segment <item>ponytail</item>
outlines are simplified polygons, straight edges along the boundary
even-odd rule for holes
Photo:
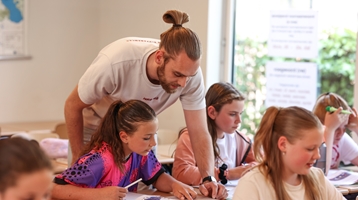
[[[280,137],[285,137],[289,143],[293,144],[298,138],[303,137],[304,131],[302,130],[310,130],[315,129],[322,130],[322,125],[317,117],[311,112],[303,108],[293,106],[285,108],[273,107],[269,107],[266,111],[262,119],[257,132],[254,138],[254,153],[256,158],[259,163],[258,168],[265,177],[272,184],[278,200],[282,200],[289,199],[289,196],[285,189],[281,170],[284,165],[282,158],[282,153],[278,147],[278,141]],[[322,195],[320,192],[319,185],[313,173],[310,170],[310,173],[306,175],[300,175],[305,186],[305,198],[312,200],[316,200],[321,199]]]
[[[104,142],[108,144],[111,148],[112,153],[117,166],[122,170],[124,169],[123,164],[125,161],[125,155],[122,141],[119,136],[119,132],[123,131],[130,135],[137,131],[139,125],[143,122],[148,122],[154,120],[156,117],[154,110],[147,104],[139,100],[130,100],[124,103],[121,101],[116,101],[111,104],[106,114],[103,118],[96,132],[92,136],[91,140],[82,153],[82,155],[89,152],[94,149],[97,150],[101,148]]]

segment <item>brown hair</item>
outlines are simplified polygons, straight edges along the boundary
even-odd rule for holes
[[[237,100],[241,101],[245,100],[245,99],[244,95],[235,88],[232,84],[219,82],[212,85],[208,90],[205,97],[206,101],[206,108],[207,110],[209,106],[213,106],[217,112],[221,112],[220,111],[223,106],[223,105],[231,103],[233,100]],[[217,145],[216,140],[217,142],[217,137],[216,124],[214,120],[210,118],[208,114],[207,115],[207,123],[209,132],[212,138],[212,143],[214,151],[214,155],[215,159],[221,159],[219,155],[220,155],[220,151]]]
[[[106,143],[111,147],[110,151],[112,152],[116,165],[118,166],[120,170],[123,170],[123,163],[125,163],[125,156],[123,148],[123,143],[119,136],[120,131],[125,131],[128,135],[132,135],[137,129],[140,123],[153,121],[156,117],[156,113],[154,111],[150,106],[143,102],[139,100],[130,100],[124,103],[121,101],[116,101],[112,103],[103,119],[102,120],[96,132],[92,135],[91,140],[87,145],[82,154],[82,155],[87,153],[94,149],[99,150],[102,146],[102,142]]]
[[[311,112],[303,108],[293,106],[285,108],[273,107],[269,107],[266,111],[264,115],[254,138],[254,153],[256,158],[260,163],[258,166],[260,170],[269,181],[270,179],[278,200],[290,199],[284,188],[284,184],[282,178],[282,169],[283,163],[282,158],[282,154],[277,145],[278,139],[282,136],[286,137],[289,143],[293,144],[297,139],[303,137],[302,131],[316,129],[322,130],[322,125],[317,117]],[[313,200],[322,199],[322,195],[320,192],[320,183],[315,179],[315,175],[311,171],[306,175],[300,175],[305,186],[306,199]]]
[[[31,141],[22,138],[16,137],[18,138],[1,139],[0,142],[0,193],[4,192],[8,188],[16,185],[18,177],[24,174],[28,174],[39,171],[45,169],[52,170],[51,162],[47,156],[42,150],[37,142],[33,140]]]
[[[166,55],[166,60],[168,57],[173,58],[181,52],[185,50],[185,52],[189,58],[195,61],[199,59],[202,53],[200,40],[196,33],[190,29],[184,27],[181,25],[189,21],[189,16],[184,12],[176,10],[168,10],[163,16],[164,22],[174,24],[171,28],[161,34],[160,37],[161,40],[159,48],[164,48],[164,49],[168,55]]]
[[[327,92],[329,93],[324,93],[320,95],[317,99],[316,103],[313,109],[313,113],[319,118],[322,124],[324,124],[325,117],[327,110],[326,112],[326,107],[329,106],[331,106],[337,108],[341,107],[345,110],[347,110],[351,111],[351,109],[348,104],[342,97],[337,94]]]

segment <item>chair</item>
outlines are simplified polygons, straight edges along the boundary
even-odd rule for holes
[[[68,135],[67,128],[65,123],[60,123],[56,125],[55,130],[54,132],[58,134],[60,139],[68,139]]]

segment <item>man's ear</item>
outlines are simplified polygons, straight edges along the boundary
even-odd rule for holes
[[[161,66],[163,64],[164,60],[164,51],[162,50],[157,50],[155,53],[155,60],[156,64],[160,65]]]
[[[286,148],[287,142],[288,142],[286,137],[285,136],[281,136],[278,140],[277,144],[280,151],[284,153],[286,153],[287,149]]]
[[[124,131],[120,131],[119,134],[119,136],[122,142],[124,143],[128,143],[128,137],[129,137],[127,133]]]
[[[217,113],[214,107],[213,106],[209,106],[207,109],[207,113],[209,117],[213,120],[215,120],[217,115]]]

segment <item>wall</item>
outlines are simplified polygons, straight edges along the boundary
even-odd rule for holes
[[[79,0],[69,3],[65,1],[53,0],[54,1],[38,0],[28,2],[28,48],[29,54],[33,57],[29,60],[22,60],[0,61],[0,123],[13,122],[43,121],[58,120],[63,119],[63,105],[66,98],[77,82],[81,75],[90,63],[98,51],[98,34],[99,20],[98,3],[94,0]]]
[[[0,92],[2,96],[0,100],[0,123],[13,122],[63,120],[63,109],[64,101],[77,83],[81,76],[95,57],[100,49],[109,43],[122,37],[133,36],[159,38],[160,34],[171,26],[163,22],[162,17],[166,10],[175,9],[187,12],[190,16],[190,21],[184,25],[195,31],[199,36],[203,45],[202,70],[205,78],[212,72],[206,68],[207,62],[207,45],[209,41],[208,37],[208,18],[209,2],[215,2],[215,0],[199,1],[184,0],[180,1],[170,0],[153,0],[149,1],[137,0],[108,0],[104,1],[88,0],[66,1],[54,0],[50,1],[36,0],[28,2],[28,49],[32,59],[24,60],[0,61]],[[178,102],[159,116],[160,128],[179,129],[185,125],[180,102]],[[216,57],[214,52],[211,57]],[[214,58],[214,63],[219,60]]]

